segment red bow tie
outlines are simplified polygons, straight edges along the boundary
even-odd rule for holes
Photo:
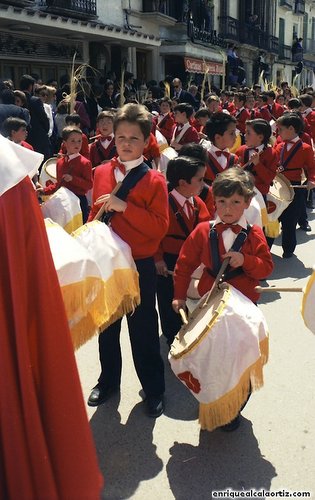
[[[112,140],[112,136],[110,135],[111,136],[102,137],[102,142],[108,140],[106,141],[111,141]]]
[[[221,223],[217,223],[219,224],[216,224],[215,228],[218,234],[222,234],[225,230],[230,229],[236,234],[238,234],[241,230],[242,228],[243,227],[238,224]]]
[[[220,150],[215,152],[216,156],[221,157],[223,155],[227,158],[228,158],[230,153],[229,152],[221,151]]]
[[[119,162],[117,158],[116,157],[113,161],[113,164],[114,168],[118,168],[120,172],[124,175],[126,174],[126,168],[124,164],[120,162]]]

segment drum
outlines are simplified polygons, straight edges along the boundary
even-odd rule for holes
[[[165,174],[167,169],[168,162],[172,159],[176,158],[178,155],[176,151],[172,147],[168,146],[161,152],[160,159],[160,169],[163,174]]]
[[[304,290],[302,304],[302,316],[305,324],[307,328],[315,334],[315,306],[314,308],[315,300],[315,270],[314,270],[308,281]]]
[[[101,272],[104,300],[102,306],[103,317],[102,330],[124,315],[133,311],[140,302],[140,292],[138,274],[131,252],[129,245],[125,242],[110,228],[105,224],[97,220],[84,225],[73,233],[74,239],[85,248],[97,264]]]
[[[53,158],[50,158],[43,164],[39,179],[40,184],[44,187],[48,186],[49,184],[54,183],[57,181],[56,165],[58,159],[55,157],[51,157]]]
[[[82,215],[79,198],[71,191],[64,187],[61,187],[42,204],[41,207],[44,218],[49,218],[60,225],[64,230],[70,234],[83,224]]]
[[[232,148],[229,149],[230,153],[235,153],[237,149],[241,147],[241,136],[239,131],[237,130],[238,134],[237,132],[236,138],[234,144]]]
[[[267,224],[268,220],[267,211],[264,199],[261,193],[258,189],[255,189],[255,195],[252,199],[249,207],[244,211],[247,222],[252,225],[255,224],[263,227]]]
[[[237,416],[240,409],[247,399],[249,392],[260,388],[263,384],[263,366],[268,360],[268,337],[267,326],[262,312],[246,297],[231,285],[225,283],[213,293],[208,304],[204,306],[206,295],[201,299],[192,314],[187,325],[183,326],[175,338],[170,350],[169,359],[173,372],[187,387],[200,403],[199,414],[199,421],[201,428],[211,431],[217,427],[227,424]]]
[[[45,219],[46,228],[51,251],[60,286],[73,343],[75,349],[78,348],[98,332],[103,323],[103,286],[101,272],[97,264],[88,251],[66,232],[62,229],[60,225],[49,219]]]
[[[276,221],[293,200],[294,196],[294,190],[289,180],[285,176],[281,174],[277,174],[273,181],[269,191],[267,195],[267,209],[268,217],[269,221]]]

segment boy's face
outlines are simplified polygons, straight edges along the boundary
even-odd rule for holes
[[[200,125],[205,126],[207,122],[209,119],[209,117],[207,116],[201,116],[197,118],[196,119],[196,120]]]
[[[234,99],[234,104],[237,109],[241,109],[239,108],[243,107],[243,102],[238,99],[240,98],[236,97]]]
[[[223,222],[231,224],[237,223],[243,214],[245,209],[249,207],[250,203],[250,200],[246,201],[244,197],[236,193],[234,193],[231,197],[227,198],[222,196],[215,197],[215,203],[218,215]]]
[[[185,112],[175,111],[174,112],[174,116],[175,122],[179,124],[183,124],[187,122],[188,120],[188,119]]]
[[[231,123],[227,126],[227,130],[226,130],[223,135],[216,134],[214,142],[216,146],[220,149],[232,148],[234,144],[236,137],[236,125],[235,123]]]
[[[82,135],[76,132],[72,132],[69,136],[67,140],[63,141],[68,155],[79,153],[81,149],[82,145]]]
[[[160,105],[160,110],[161,114],[166,114],[170,112],[170,106],[168,102],[162,102]]]
[[[197,170],[196,175],[191,178],[190,183],[183,179],[180,179],[179,183],[180,189],[181,194],[187,198],[198,195],[201,191],[203,187],[203,181],[206,170],[206,167],[202,167]]]
[[[21,142],[26,140],[27,135],[27,131],[25,127],[21,127],[16,131],[12,131],[11,134],[11,140],[15,143],[20,144]]]
[[[254,108],[255,103],[255,99],[252,95],[251,97],[248,97],[246,101],[246,107],[251,110]]]
[[[280,124],[278,124],[278,133],[283,141],[289,141],[293,139],[298,135],[293,126],[286,127]]]
[[[104,137],[108,136],[113,133],[113,122],[110,118],[106,118],[104,117],[97,122],[97,127],[101,135]]]
[[[214,113],[218,111],[219,105],[220,104],[219,101],[212,100],[207,103],[207,110],[208,108],[209,112]]]
[[[116,129],[115,134],[115,142],[117,150],[120,160],[125,162],[135,160],[140,157],[143,153],[144,148],[148,145],[149,139],[145,139],[141,130],[140,126],[136,123],[132,123],[125,121],[119,123]]]
[[[261,107],[265,104],[263,100],[262,99],[257,97],[256,103],[257,101],[257,107]]]

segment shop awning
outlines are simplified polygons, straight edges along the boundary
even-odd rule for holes
[[[206,61],[199,59],[187,57],[184,57],[185,69],[187,72],[194,73],[202,73],[202,74],[206,73],[214,75],[224,75],[224,68],[223,64],[213,61]]]

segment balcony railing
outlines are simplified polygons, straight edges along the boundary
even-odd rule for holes
[[[219,26],[220,36],[228,40],[232,40],[239,41],[239,26],[240,24],[238,20],[229,16],[222,16],[220,17],[219,18]]]
[[[277,37],[272,36],[258,27],[254,27],[246,23],[242,23],[237,19],[227,16],[223,16],[219,18],[220,36],[226,40],[237,41],[243,44],[251,45],[265,51],[277,54],[279,50],[279,41]]]
[[[96,0],[39,0],[39,7],[43,10],[49,11],[49,12],[76,18],[92,19],[97,17]]]
[[[298,15],[304,15],[305,13],[305,0],[296,0],[295,3],[294,13]]]
[[[35,0],[1,0],[1,3],[3,3],[11,6],[24,7],[34,6],[35,2]]]
[[[175,5],[179,2],[174,2],[170,0],[163,1],[155,0],[143,0],[143,12],[158,12],[160,13],[176,19],[179,21],[183,21],[187,20],[187,12],[183,11],[185,9]]]
[[[279,51],[278,56],[280,60],[291,60],[292,57],[291,48],[290,46],[283,44],[279,44]]]
[[[279,3],[280,6],[289,10],[292,10],[294,5],[294,0],[280,0]]]

